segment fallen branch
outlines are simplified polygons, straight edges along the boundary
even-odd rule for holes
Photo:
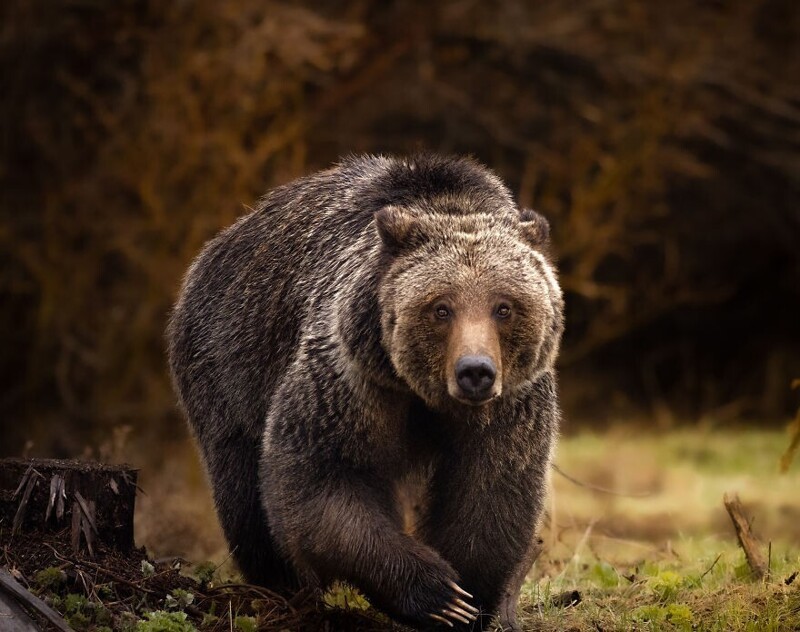
[[[733,523],[741,547],[744,551],[748,564],[754,577],[758,579],[763,579],[768,576],[768,567],[759,546],[758,542],[751,532],[750,525],[745,517],[741,503],[737,494],[728,495],[726,492],[723,499],[727,511]]]

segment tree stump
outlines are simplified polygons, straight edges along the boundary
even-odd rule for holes
[[[0,458],[0,529],[11,531],[12,537],[19,533],[54,533],[69,528],[73,552],[85,550],[93,556],[99,543],[123,552],[133,548],[133,522],[138,471],[127,466],[112,466],[98,463],[68,460]]]

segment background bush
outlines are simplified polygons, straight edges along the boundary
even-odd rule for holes
[[[627,414],[665,425],[675,419],[782,418],[793,410],[789,381],[800,373],[800,89],[800,9],[794,0],[746,0],[654,3],[643,0],[372,2],[353,0],[326,2],[83,0],[7,0],[0,9],[2,162],[0,166],[0,372],[3,451],[16,452],[29,437],[56,453],[72,453],[113,427],[130,424],[141,434],[182,433],[165,367],[163,329],[182,274],[205,240],[247,210],[269,187],[328,165],[347,152],[408,152],[419,149],[473,154],[501,173],[523,204],[533,205],[551,219],[567,295],[568,329],[561,365],[567,419],[597,422]]]

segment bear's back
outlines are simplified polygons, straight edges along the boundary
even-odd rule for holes
[[[435,213],[507,212],[515,207],[507,189],[494,174],[471,160],[426,155],[403,159],[368,156],[346,158],[335,167],[278,187],[265,196],[256,209],[210,241],[189,270],[168,331],[171,367],[184,406],[197,434],[217,431],[203,420],[220,418],[256,438],[265,419],[272,392],[293,359],[303,327],[325,307],[324,303],[357,276],[380,276],[379,241],[373,222],[375,212],[388,205],[413,206]],[[429,205],[430,200],[452,200],[452,204]]]

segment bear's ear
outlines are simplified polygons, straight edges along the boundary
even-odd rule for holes
[[[549,239],[550,229],[548,221],[545,217],[533,210],[524,208],[520,215],[520,229],[523,237],[531,246],[536,247],[546,244]]]
[[[399,208],[394,206],[388,206],[375,213],[375,220],[378,233],[387,251],[393,254],[397,254],[420,244],[422,240],[419,219]]]

